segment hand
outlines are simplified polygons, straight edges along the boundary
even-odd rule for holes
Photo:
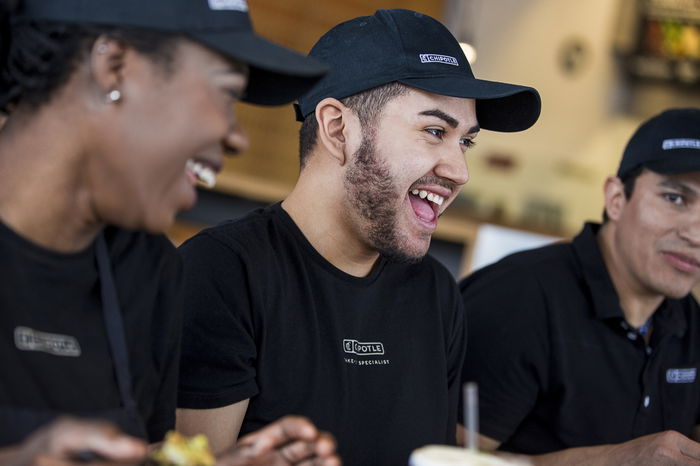
[[[239,439],[235,447],[221,457],[217,463],[218,466],[287,466],[291,465],[310,466],[340,466],[341,462],[335,453],[335,442],[330,434],[318,431],[311,422],[304,418],[288,416],[261,429]]]
[[[11,455],[3,457],[3,464],[14,466],[36,465],[47,466],[77,464],[76,456],[82,452],[91,451],[108,461],[126,462],[143,460],[147,452],[146,443],[123,434],[110,424],[96,421],[84,421],[68,418],[62,418],[42,428],[29,436],[25,442],[13,451]]]
[[[562,464],[580,466],[645,466],[652,465],[657,466],[680,465],[700,465],[700,444],[675,431],[667,431],[641,437],[619,444],[572,448],[551,453],[532,457],[536,466],[558,466]]]
[[[675,431],[666,431],[645,436],[617,445],[611,446],[608,457],[617,465],[633,465],[637,466],[652,465],[700,465],[700,444]]]

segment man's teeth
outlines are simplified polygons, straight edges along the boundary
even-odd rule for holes
[[[440,206],[443,204],[445,199],[441,196],[424,190],[413,189],[411,192],[412,195],[418,196],[422,199],[426,199]]]
[[[216,183],[216,173],[212,168],[201,163],[193,160],[188,160],[187,165],[187,169],[191,171],[196,177],[198,181],[202,183],[209,188],[213,188]]]

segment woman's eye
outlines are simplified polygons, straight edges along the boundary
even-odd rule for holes
[[[244,96],[244,92],[241,91],[237,89],[225,89],[225,91],[230,97],[231,98],[236,101],[241,101]]]
[[[437,128],[426,128],[425,131],[441,139],[443,139],[442,138],[444,134],[444,130]]]

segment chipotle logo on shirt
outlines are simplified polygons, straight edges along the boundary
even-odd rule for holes
[[[383,343],[379,342],[363,342],[353,339],[344,339],[342,343],[344,352],[347,354],[363,357],[359,359],[352,357],[345,357],[344,359],[347,364],[360,366],[381,365],[386,365],[390,364],[390,359],[366,358],[369,356],[380,356],[385,355],[385,349]]]
[[[15,344],[18,349],[24,351],[37,351],[65,357],[79,357],[81,354],[81,349],[78,340],[73,336],[43,332],[26,327],[19,326],[15,328],[14,333]]]
[[[682,383],[694,383],[696,379],[697,372],[697,368],[673,368],[667,370],[666,375],[666,379],[667,383],[677,384]]]

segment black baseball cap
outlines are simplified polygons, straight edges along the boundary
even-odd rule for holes
[[[663,174],[673,174],[700,170],[700,108],[678,108],[667,110],[653,117],[641,125],[633,135],[626,146],[617,174],[619,178],[640,166],[645,167],[655,172]]]
[[[247,64],[250,68],[250,81],[243,101],[264,105],[279,105],[292,102],[316,83],[327,72],[327,67],[316,60],[302,55],[266,40],[255,34],[249,17],[247,0],[24,0],[17,14],[16,21],[30,20],[140,28],[184,35],[230,58]]]
[[[541,105],[539,93],[530,87],[476,79],[459,43],[444,25],[427,15],[404,9],[380,9],[371,16],[359,17],[337,25],[320,38],[308,55],[328,64],[331,69],[327,76],[299,100],[296,118],[300,121],[313,112],[320,101],[328,97],[340,99],[378,86],[397,81],[411,87],[446,96],[476,99],[476,113],[481,128],[506,132],[522,131],[533,125],[539,117]]]

